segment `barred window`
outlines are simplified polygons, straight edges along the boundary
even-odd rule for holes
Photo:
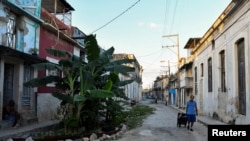
[[[204,73],[203,75],[204,71],[203,64],[202,62],[200,66],[201,73],[201,77],[203,77]]]
[[[213,91],[212,80],[212,58],[209,58],[208,61],[208,92],[212,92]]]
[[[197,82],[197,68],[196,66],[194,70],[195,74],[195,82]]]
[[[220,52],[220,79],[221,77],[220,82],[221,88],[221,92],[226,92],[225,75],[226,71],[225,73],[225,51],[224,50]]]

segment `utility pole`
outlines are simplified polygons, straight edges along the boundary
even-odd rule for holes
[[[177,53],[173,52],[176,54],[177,54],[177,67],[179,70],[179,58],[180,60],[179,51],[179,35],[177,34],[174,34],[170,35],[164,35],[161,37],[166,38],[167,38],[172,41],[171,39],[174,37],[176,37],[176,44],[172,45],[162,46],[162,48],[173,47],[177,47]]]

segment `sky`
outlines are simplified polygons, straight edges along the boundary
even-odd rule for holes
[[[66,0],[75,9],[72,13],[72,25],[78,28],[87,35],[91,34],[95,34],[99,46],[105,49],[112,47],[116,48],[114,53],[122,53],[133,54],[143,69],[142,78],[142,84],[143,88],[152,88],[153,83],[158,76],[165,75],[170,68],[170,73],[175,73],[177,70],[177,63],[178,57],[187,57],[187,51],[184,47],[189,38],[202,37],[207,31],[232,0]]]

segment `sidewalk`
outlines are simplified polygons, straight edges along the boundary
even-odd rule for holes
[[[9,138],[19,136],[17,137],[23,136],[21,137],[25,137],[25,138],[30,136],[30,134],[37,132],[39,132],[39,130],[44,130],[48,129],[52,127],[60,121],[53,120],[55,121],[50,120],[52,121],[47,121],[34,124],[23,126],[19,126],[21,127],[14,129],[16,128],[11,128],[11,127],[7,129],[1,129],[0,132],[0,141],[4,141]]]
[[[206,116],[197,116],[197,121],[207,126],[208,125],[225,125],[228,124],[221,121],[217,120],[216,120]],[[173,105],[168,105],[175,109],[181,112],[185,113],[185,110],[180,109],[177,107]]]

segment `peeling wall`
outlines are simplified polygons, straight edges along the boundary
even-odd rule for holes
[[[37,98],[38,98],[37,109],[38,114],[37,116],[39,117],[38,121],[40,122],[42,121],[58,119],[59,118],[57,114],[57,109],[59,108],[60,102],[57,98],[53,97],[50,93],[41,93],[43,94],[39,94]]]
[[[250,86],[248,85],[250,82],[250,74],[249,76],[250,68],[250,57],[250,46],[249,42],[250,34],[250,11],[249,13],[250,2],[247,2],[237,13],[221,25],[220,25],[218,29],[215,28],[216,32],[209,37],[204,43],[195,53],[196,56],[194,62],[193,68],[197,66],[198,86],[198,95],[197,102],[203,102],[197,105],[202,105],[202,114],[212,117],[231,124],[250,124]],[[239,114],[239,95],[237,84],[238,86],[238,75],[237,64],[236,43],[240,38],[244,38],[245,52],[245,64],[246,92],[246,115]],[[220,86],[220,53],[223,49],[225,52],[226,92],[222,92]],[[208,59],[212,57],[212,74],[213,88],[212,92],[208,92]],[[204,75],[202,78],[200,72],[200,66],[203,62],[204,69]],[[213,49],[211,40],[214,40],[214,47]]]
[[[33,15],[38,16],[36,17],[40,17],[41,9],[41,0],[7,0],[7,1],[12,3],[18,6],[22,9]]]
[[[21,17],[19,21],[18,19],[16,24],[19,25],[17,29],[19,30],[16,32],[20,33],[16,36],[20,36],[17,40],[16,46],[17,50],[22,51],[29,54],[32,54],[35,47],[38,51],[39,49],[39,36],[38,36],[40,32],[39,31],[39,24],[36,23],[32,21],[27,18],[23,17]]]
[[[15,30],[13,38],[13,48],[22,52],[24,52],[30,54],[31,54],[30,50],[34,48],[39,48],[39,24],[35,22],[24,16],[18,16],[14,13],[13,13],[8,10],[9,8],[4,5],[1,4],[0,7],[0,44],[3,45],[8,46],[7,41],[7,28],[10,28],[8,27],[7,26],[10,18],[14,20],[14,28]]]

